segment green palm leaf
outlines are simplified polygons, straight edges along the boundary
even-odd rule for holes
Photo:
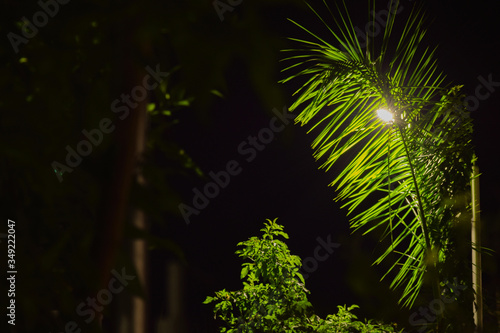
[[[390,11],[380,45],[376,51],[375,38],[367,37],[367,49],[363,51],[345,6],[337,9],[338,19],[324,3],[336,23],[336,33],[315,10],[310,7],[331,33],[334,41],[339,42],[343,49],[336,48],[298,23],[291,21],[310,35],[312,40],[291,39],[303,45],[304,49],[284,50],[292,54],[284,60],[293,63],[284,70],[293,73],[281,83],[304,77],[306,81],[295,94],[296,99],[289,110],[300,110],[295,122],[310,125],[310,132],[317,134],[312,144],[315,159],[322,161],[321,168],[329,170],[335,163],[349,161],[330,185],[336,186],[338,193],[337,200],[343,200],[351,218],[351,228],[364,229],[366,233],[381,228],[387,247],[375,263],[391,259],[393,263],[386,275],[393,275],[392,288],[403,287],[401,302],[410,307],[420,292],[426,272],[432,276],[434,291],[439,296],[441,264],[449,258],[453,240],[446,236],[457,223],[456,213],[465,209],[461,194],[467,189],[472,160],[471,135],[472,127],[468,114],[460,100],[459,87],[444,85],[445,76],[436,68],[435,49],[421,48],[424,35],[422,10],[414,9],[399,37],[394,39],[393,32],[395,17]],[[386,123],[377,118],[376,113],[380,107],[392,111],[394,122]]]

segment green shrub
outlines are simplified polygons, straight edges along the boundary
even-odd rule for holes
[[[305,287],[304,277],[298,272],[301,265],[301,259],[297,256],[291,254],[286,244],[276,237],[290,238],[283,230],[283,226],[277,224],[276,220],[264,222],[263,234],[262,238],[252,237],[246,241],[237,244],[243,248],[236,251],[239,256],[249,261],[242,264],[241,277],[243,284],[243,289],[236,291],[228,291],[224,289],[215,293],[215,297],[207,297],[204,303],[215,303],[214,308],[215,318],[219,318],[226,323],[219,331],[228,333],[243,332],[257,333],[264,332],[320,332],[324,333],[343,332],[396,332],[394,326],[375,323],[358,321],[356,316],[350,312],[356,305],[348,307],[344,306],[338,306],[338,314],[328,315],[325,320],[314,314],[313,308],[307,297],[308,291]]]

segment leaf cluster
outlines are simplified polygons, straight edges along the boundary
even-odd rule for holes
[[[243,332],[349,332],[397,332],[393,326],[369,322],[358,321],[356,316],[350,312],[356,305],[350,307],[338,306],[338,313],[329,315],[324,320],[315,314],[312,305],[307,298],[308,291],[305,287],[304,277],[300,274],[301,259],[297,256],[291,254],[286,244],[276,237],[280,236],[288,240],[288,235],[283,230],[283,226],[276,223],[276,219],[272,220],[268,219],[261,230],[263,234],[262,238],[252,237],[245,241],[237,244],[242,248],[235,252],[248,262],[243,263],[240,277],[243,281],[243,289],[236,291],[228,291],[224,289],[216,292],[214,297],[207,297],[204,304],[214,303],[214,310],[215,318],[221,319],[226,325],[219,331],[228,333]]]

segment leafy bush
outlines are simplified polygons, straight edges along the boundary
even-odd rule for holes
[[[321,332],[325,333],[342,332],[396,332],[394,326],[377,323],[358,321],[356,316],[350,312],[356,305],[348,306],[338,306],[338,314],[328,315],[325,320],[314,314],[313,308],[307,297],[308,291],[305,287],[304,277],[298,272],[301,265],[301,260],[297,255],[292,255],[284,242],[275,238],[279,236],[288,239],[288,235],[283,231],[284,227],[269,219],[264,224],[262,238],[252,237],[246,241],[237,244],[243,248],[236,251],[239,256],[251,262],[242,263],[241,278],[243,282],[243,289],[238,291],[228,291],[224,289],[215,293],[215,297],[207,297],[204,304],[214,302],[214,315],[224,321],[226,327],[222,327],[219,331],[228,333],[243,332]]]

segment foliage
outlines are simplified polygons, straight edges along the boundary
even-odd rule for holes
[[[329,170],[333,164],[348,160],[347,165],[335,178],[331,184],[336,185],[339,192],[337,200],[343,199],[350,215],[358,209],[351,221],[351,227],[357,230],[364,227],[366,233],[382,228],[381,241],[385,239],[386,249],[376,261],[377,264],[391,256],[392,264],[386,275],[394,274],[391,288],[403,287],[401,302],[410,307],[418,295],[424,281],[424,274],[428,271],[434,287],[435,297],[439,296],[439,275],[445,279],[457,275],[446,270],[447,263],[457,261],[459,251],[470,246],[460,247],[456,242],[461,236],[459,227],[468,221],[468,192],[473,150],[471,144],[472,125],[469,114],[461,100],[460,86],[444,85],[444,74],[438,72],[434,57],[435,49],[423,48],[422,43],[425,34],[423,10],[417,8],[412,11],[399,38],[393,39],[396,11],[390,9],[380,45],[375,46],[374,34],[367,32],[367,47],[363,49],[348,14],[338,7],[340,21],[333,16],[340,32],[335,32],[315,10],[316,15],[324,22],[333,36],[342,45],[343,51],[294,22],[313,37],[315,41],[294,39],[307,47],[286,59],[295,62],[286,69],[305,67],[282,82],[305,76],[307,81],[297,92],[298,96],[290,110],[302,109],[296,120],[302,124],[309,124],[318,134],[312,145],[316,159],[325,159],[321,167]],[[393,122],[386,123],[376,118],[376,111],[382,107],[393,114]],[[460,259],[462,265],[457,271],[464,271],[464,260]]]
[[[227,326],[221,328],[221,332],[364,332],[395,332],[394,326],[368,322],[364,323],[357,320],[356,316],[350,312],[356,305],[350,307],[338,306],[338,313],[334,315],[328,315],[325,320],[315,315],[311,304],[307,299],[308,291],[305,287],[304,277],[298,272],[302,262],[299,257],[291,254],[286,244],[276,237],[280,236],[288,240],[288,236],[283,230],[283,226],[276,223],[276,218],[272,221],[268,219],[264,225],[262,238],[252,237],[246,241],[238,243],[242,248],[235,252],[239,256],[250,261],[243,263],[240,277],[243,281],[243,289],[238,291],[228,291],[224,289],[215,293],[215,297],[207,297],[204,304],[215,302],[214,309],[215,317],[223,320]]]

